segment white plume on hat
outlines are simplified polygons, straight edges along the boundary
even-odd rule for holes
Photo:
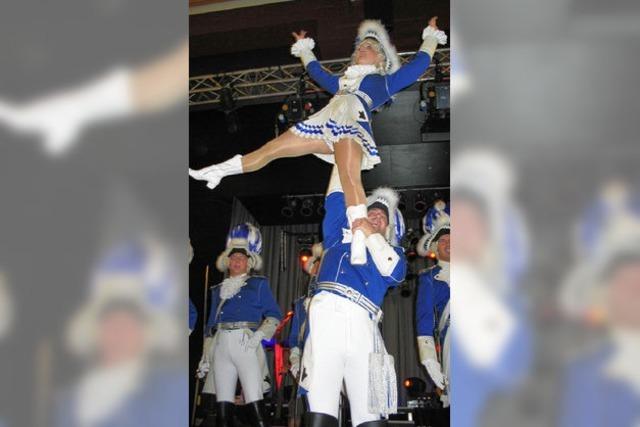
[[[400,60],[395,47],[391,42],[387,31],[379,20],[365,20],[360,24],[356,41],[356,48],[365,38],[371,38],[375,40],[379,43],[385,57],[385,65],[384,70],[386,74],[391,74],[400,68]]]
[[[450,219],[449,208],[446,202],[442,200],[437,200],[432,207],[428,210],[423,219],[423,230],[425,234],[421,237],[416,246],[416,250],[420,256],[425,257],[429,254],[429,252],[437,253],[436,247],[437,243],[436,238],[442,230],[450,230]]]
[[[260,270],[262,267],[262,259],[260,255],[262,247],[262,237],[258,228],[249,223],[241,223],[232,228],[228,235],[226,246],[225,250],[220,254],[216,261],[216,267],[220,272],[224,272],[228,269],[230,252],[237,248],[246,251],[249,261],[249,268],[255,270]]]

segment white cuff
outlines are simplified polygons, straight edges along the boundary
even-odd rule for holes
[[[300,361],[300,355],[301,353],[299,347],[295,347],[290,350],[289,359],[289,361],[292,366],[298,364]]]
[[[435,346],[434,338],[431,336],[418,336],[417,339],[420,361],[424,364],[427,360],[431,359],[437,361],[437,354]]]
[[[424,52],[428,54],[432,59],[438,44],[446,44],[447,40],[446,34],[442,30],[437,30],[430,26],[429,26],[424,29],[422,34],[423,42],[419,50]]]
[[[313,54],[312,50],[315,46],[315,41],[311,38],[304,38],[296,41],[291,47],[291,53],[292,55],[301,59],[305,67],[311,62],[316,59],[315,55]]]
[[[381,234],[375,233],[369,236],[366,240],[366,245],[373,260],[378,270],[382,276],[390,276],[399,262],[400,258],[394,249]]]
[[[439,43],[437,44],[446,45],[447,41],[447,36],[444,31],[435,29],[434,27],[428,26],[423,30],[422,37],[422,39],[425,40],[429,37],[435,37]]]
[[[264,319],[261,325],[256,332],[260,331],[264,335],[264,339],[269,340],[272,338],[279,324],[279,320],[273,317],[268,317]]]
[[[350,227],[352,226],[353,222],[357,219],[367,218],[367,207],[363,204],[358,204],[360,205],[355,205],[347,207],[346,214]]]

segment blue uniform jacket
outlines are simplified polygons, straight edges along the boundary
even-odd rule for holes
[[[429,66],[431,59],[427,53],[419,51],[411,61],[400,68],[395,72],[389,75],[375,74],[370,74],[363,78],[358,89],[368,95],[372,102],[371,108],[360,96],[358,96],[367,112],[369,117],[371,116],[370,111],[376,109],[385,103],[395,94],[410,85],[416,82],[421,75],[426,71]],[[334,75],[324,70],[318,61],[314,60],[307,64],[307,71],[313,80],[319,84],[323,89],[334,95],[339,89],[339,76]]]
[[[184,424],[189,412],[189,404],[186,392],[188,385],[188,379],[186,373],[179,371],[174,372],[156,372],[149,375],[143,380],[138,390],[125,400],[124,404],[112,412],[101,422],[95,427],[134,427],[145,426],[172,427]],[[63,391],[58,397],[55,414],[55,421],[53,425],[61,427],[82,427],[75,415],[76,396],[75,389]]]
[[[189,329],[192,330],[194,329],[197,321],[197,310],[195,306],[191,300],[189,298]]]
[[[303,348],[309,333],[309,328],[306,327],[306,320],[307,312],[304,303],[306,296],[304,296],[297,299],[294,303],[294,313],[291,324],[288,340],[288,345],[290,349],[297,347],[302,350]],[[300,330],[303,326],[305,325],[303,338],[302,336],[300,340]]]
[[[325,282],[338,283],[352,288],[366,296],[376,305],[380,306],[389,287],[395,287],[403,281],[406,274],[407,264],[403,249],[399,247],[393,247],[400,259],[392,273],[388,276],[382,276],[367,251],[367,261],[365,265],[357,266],[352,265],[350,261],[350,243],[342,243],[343,237],[343,230],[349,229],[343,192],[333,192],[326,197],[325,204],[326,213],[323,222],[323,243],[325,250],[318,275],[318,284]]]
[[[217,285],[212,289],[211,298],[210,314],[207,324],[207,331],[219,323],[234,322],[254,322],[260,324],[264,318],[271,317],[282,320],[282,313],[272,294],[267,278],[260,276],[251,276],[246,280],[246,284],[240,289],[238,293],[224,303],[221,308],[217,319],[215,318],[218,307],[221,301],[220,294],[221,284]]]
[[[576,361],[569,367],[564,383],[566,385],[561,414],[560,426],[602,427],[606,426],[627,427],[637,426],[640,421],[640,394],[634,391],[631,386],[618,379],[609,377],[604,371],[605,367],[611,356],[611,350],[605,347]]]
[[[416,327],[418,336],[434,336],[434,331],[438,327],[442,313],[450,298],[450,290],[449,285],[445,282],[434,278],[440,272],[441,267],[437,265],[419,274],[416,304]],[[440,333],[440,341],[442,342],[448,330],[449,322],[446,325]]]

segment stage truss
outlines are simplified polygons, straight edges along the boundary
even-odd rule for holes
[[[304,69],[301,64],[278,66],[229,72],[225,73],[196,76],[189,79],[189,106],[201,106],[208,105],[214,107],[221,102],[221,90],[226,87],[231,89],[235,102],[239,105],[273,102],[298,92]],[[450,78],[450,49],[438,49],[434,55],[434,59],[427,70],[418,81],[428,81],[435,80],[437,72],[445,81]],[[320,62],[326,69],[335,74],[342,74],[349,65],[350,58],[346,58]],[[304,93],[317,93],[323,91],[311,79],[305,76],[306,88]],[[414,56],[415,52],[406,52],[399,54],[403,64],[407,62]]]

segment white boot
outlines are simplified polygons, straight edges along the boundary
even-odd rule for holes
[[[237,155],[224,162],[216,164],[197,170],[189,169],[189,175],[196,180],[200,180],[207,181],[207,187],[213,189],[217,186],[223,177],[233,175],[242,174],[243,172],[242,168],[241,155]]]
[[[366,236],[361,230],[357,230],[352,236],[350,261],[352,265],[362,265],[366,264]],[[363,204],[352,206],[347,207],[346,213],[350,228],[356,219],[365,218],[367,217],[367,207]]]

